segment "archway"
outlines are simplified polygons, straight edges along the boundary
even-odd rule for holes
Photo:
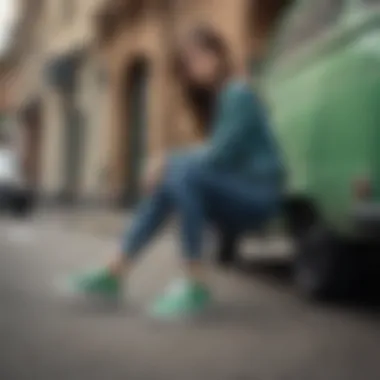
[[[83,54],[79,51],[74,51],[63,56],[59,56],[46,63],[46,74],[48,83],[52,86],[59,96],[59,106],[58,117],[61,121],[61,134],[62,148],[60,152],[61,156],[61,187],[59,197],[62,202],[67,203],[73,203],[77,198],[80,188],[83,165],[83,153],[85,134],[85,121],[81,108],[78,104],[77,94],[80,89],[79,77],[83,67]]]
[[[124,188],[122,191],[122,206],[128,207],[133,206],[138,202],[141,196],[140,180],[142,167],[146,153],[147,131],[147,116],[148,112],[147,105],[147,100],[149,76],[149,64],[145,58],[138,58],[133,61],[131,65],[128,65],[125,75],[124,82],[124,93],[122,99],[124,104],[123,111],[125,112],[124,117],[125,122],[123,127],[125,135],[124,152]]]

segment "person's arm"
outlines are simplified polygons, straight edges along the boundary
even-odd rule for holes
[[[172,152],[171,155],[179,158],[187,156],[198,159],[207,164],[222,166],[234,161],[236,156],[241,155],[241,146],[251,134],[251,128],[254,128],[255,116],[254,112],[257,105],[255,98],[248,85],[243,84],[239,84],[234,87],[227,90],[216,118],[216,125],[214,125],[214,133],[211,139],[196,145]]]
[[[217,119],[217,125],[215,125],[216,132],[208,144],[203,150],[203,160],[208,163],[219,166],[227,165],[235,160],[235,158],[241,154],[241,146],[251,134],[251,130],[254,126],[254,115],[255,99],[249,87],[242,84],[237,87],[230,89],[225,98],[220,111],[222,113]]]
[[[175,159],[177,159],[182,158],[187,156],[188,157],[199,158],[200,160],[204,157],[206,152],[208,149],[208,143],[207,141],[205,142],[197,143],[197,144],[190,146],[182,148],[176,149],[170,152],[169,156]]]

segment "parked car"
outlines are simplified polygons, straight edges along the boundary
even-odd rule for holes
[[[289,174],[286,204],[286,222],[296,241],[298,249],[294,267],[296,284],[307,296],[322,297],[336,294],[349,284],[356,268],[352,263],[351,243],[364,243],[369,246],[379,247],[380,216],[380,0],[319,0],[297,2],[278,31],[271,57],[267,63],[263,81],[263,89],[271,109],[275,131],[281,144]]]
[[[6,144],[2,143],[0,145],[0,207],[2,211],[9,211],[16,216],[25,216],[29,214],[32,209],[33,201],[32,193],[26,186],[23,180],[16,153],[11,147]]]

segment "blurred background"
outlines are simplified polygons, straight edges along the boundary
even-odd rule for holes
[[[195,1],[178,0],[136,1],[23,1],[4,1],[10,21],[4,21],[1,65],[2,127],[18,135],[18,142],[23,171],[29,184],[37,188],[41,198],[69,202],[95,202],[114,201],[122,205],[133,203],[137,197],[139,166],[146,156],[156,151],[190,143],[199,137],[195,132],[191,107],[185,104],[173,79],[171,53],[179,37],[194,24],[207,22],[222,32],[232,51],[236,68],[258,63],[264,58],[266,45],[275,23],[290,2],[273,0],[264,2],[243,0]],[[324,1],[320,11],[327,14],[331,11],[328,2]]]
[[[184,147],[202,139],[195,107],[184,99],[173,72],[173,50],[183,34],[194,25],[207,22],[222,33],[231,50],[236,70],[244,73],[248,66],[252,82],[260,86],[266,70],[302,48],[317,49],[321,37],[331,32],[345,12],[345,22],[355,23],[363,12],[378,12],[380,4],[377,0],[0,0],[0,195],[11,189],[15,215],[24,216],[33,208],[32,218],[11,219],[3,211],[0,217],[0,379],[126,379],[185,379],[335,380],[376,380],[380,379],[378,307],[309,304],[299,297],[290,280],[288,264],[291,244],[282,239],[257,236],[242,243],[241,250],[250,259],[259,257],[251,274],[212,267],[211,275],[219,305],[212,316],[198,325],[157,326],[141,317],[141,308],[169,278],[178,275],[177,250],[171,228],[152,248],[153,254],[146,258],[132,277],[132,305],[112,313],[79,309],[60,300],[51,288],[53,280],[92,261],[102,261],[115,247],[130,211],[140,198],[139,181],[143,162],[151,155],[177,147]],[[315,79],[297,95],[299,99],[312,94],[317,83]],[[281,76],[275,72],[268,83],[275,93]],[[294,94],[279,91],[277,101],[291,99]],[[378,38],[374,45],[361,45],[361,49],[379,49]]]

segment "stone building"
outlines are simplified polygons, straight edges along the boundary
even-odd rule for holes
[[[13,118],[14,85],[14,81],[13,58],[10,54],[3,54],[0,58],[0,134],[3,135],[4,134],[9,137],[14,139],[14,141],[17,141],[17,136],[15,133],[13,126],[14,125]]]
[[[5,64],[1,59],[0,61],[0,115],[3,115],[9,107],[10,105],[10,94],[9,75],[9,71]]]
[[[97,53],[94,49],[94,30],[93,15],[101,1],[85,0],[80,1],[70,0],[52,0],[45,3],[45,24],[49,31],[49,36],[45,44],[45,63],[43,69],[46,92],[50,94],[44,96],[45,118],[45,138],[47,142],[43,152],[46,158],[42,185],[44,192],[53,195],[58,195],[64,200],[71,200],[76,198],[91,199],[100,198],[102,190],[103,180],[104,153],[107,148],[104,123],[102,118],[106,103],[103,97],[105,93],[102,80],[100,63],[97,57]]]
[[[101,190],[102,149],[105,145],[101,134],[102,96],[101,78],[96,54],[93,50],[93,12],[103,0],[80,0],[22,0],[20,6],[20,15],[18,32],[14,39],[13,49],[17,51],[14,69],[16,73],[15,90],[15,108],[22,136],[26,170],[30,181],[37,187],[44,198],[69,200],[76,197],[90,198],[99,197]]]
[[[11,71],[8,65],[7,58],[1,56],[0,61],[0,128],[1,128],[8,113],[11,105],[11,94],[10,77]]]
[[[15,26],[11,28],[9,43],[4,52],[2,57],[0,79],[2,90],[6,95],[6,115],[4,124],[6,125],[7,132],[10,133],[14,143],[20,143],[18,146],[22,155],[22,162],[24,171],[30,182],[34,182],[38,175],[39,160],[36,153],[38,150],[34,144],[38,139],[34,139],[36,130],[29,124],[25,124],[25,128],[19,129],[19,116],[25,112],[31,105],[35,103],[32,99],[35,94],[29,90],[35,86],[30,86],[31,81],[36,78],[35,66],[30,58],[34,55],[33,49],[35,33],[35,21],[38,17],[40,10],[41,0],[30,0],[27,2],[20,2]]]
[[[23,0],[22,15],[19,29],[16,92],[16,104],[24,138],[24,148],[30,180],[40,189],[43,196],[68,200],[116,200],[126,204],[133,203],[139,196],[139,175],[144,158],[158,151],[189,143],[203,137],[196,133],[196,122],[191,108],[184,100],[173,75],[171,53],[175,39],[193,25],[204,22],[210,24],[222,34],[230,47],[236,68],[243,71],[251,58],[258,62],[265,52],[265,41],[275,17],[283,7],[285,0],[51,0]]]

